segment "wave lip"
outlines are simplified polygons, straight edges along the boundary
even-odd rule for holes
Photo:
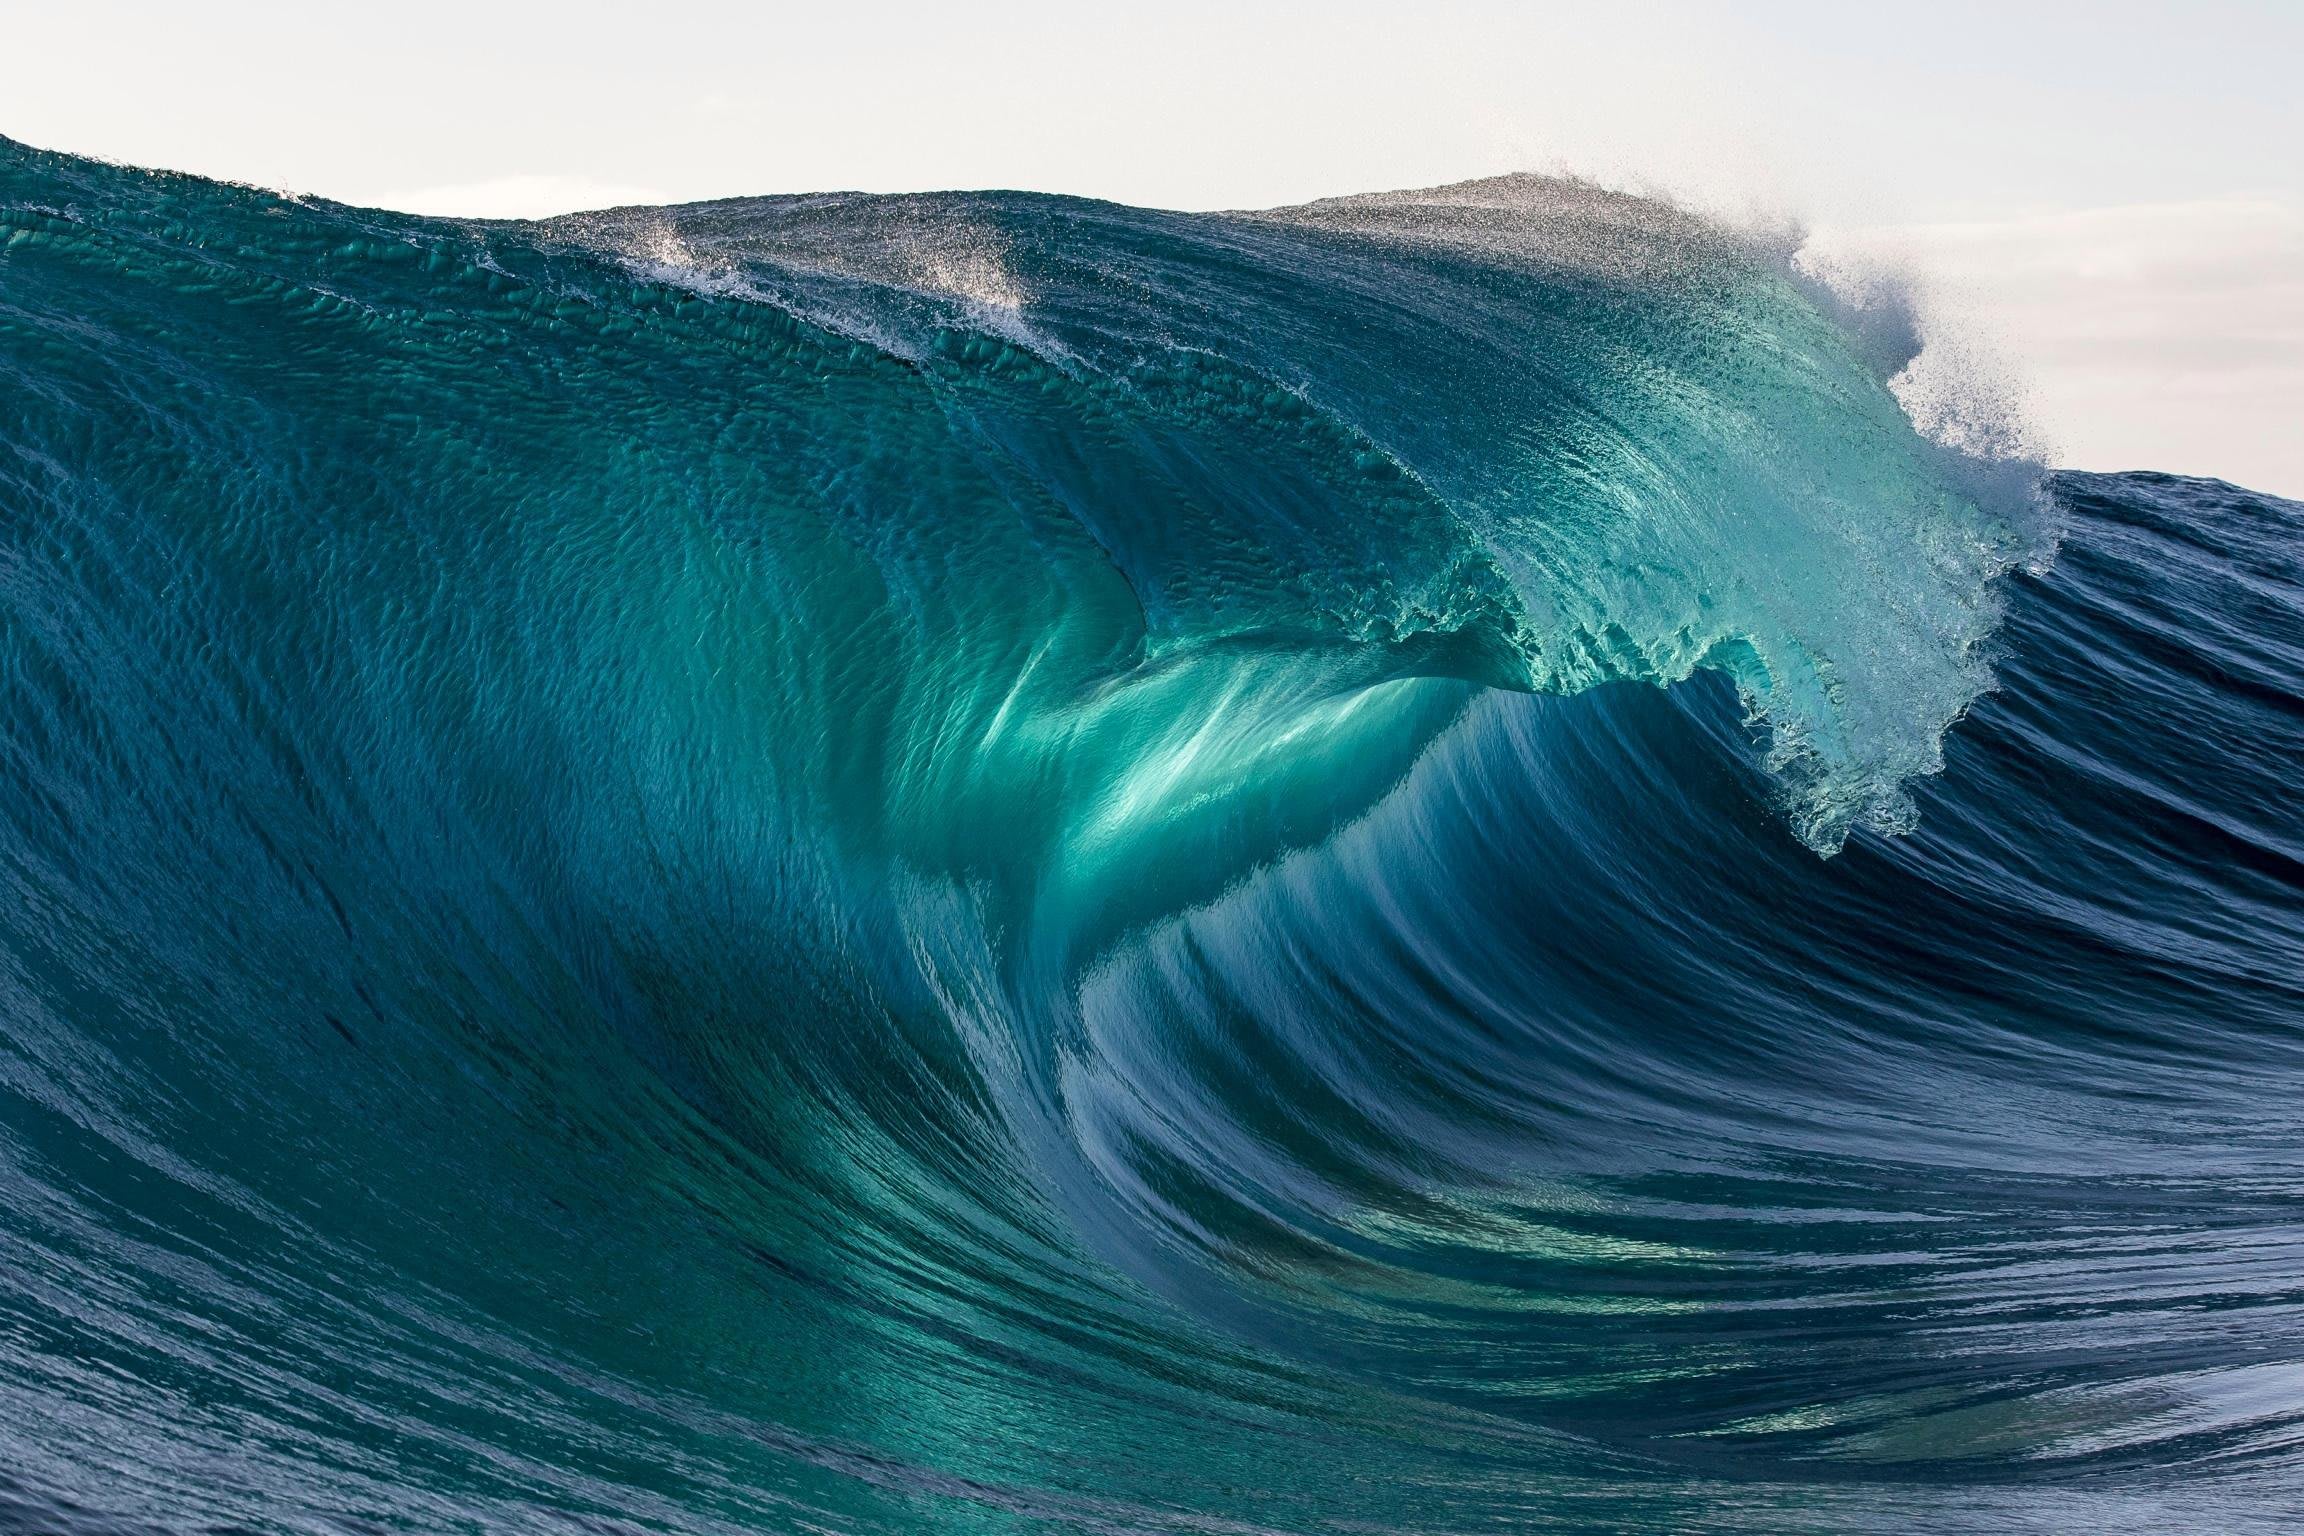
[[[1491,684],[1567,693],[1619,678],[1671,683],[1704,668],[1730,675],[1770,735],[1789,813],[1804,840],[1829,853],[1855,824],[1908,825],[1907,780],[1935,771],[1941,734],[1988,684],[1998,576],[2047,558],[2055,517],[2032,465],[1967,457],[1917,435],[1888,387],[1914,354],[1882,341],[1909,320],[1809,302],[1818,289],[1781,250],[1657,203],[1525,175],[1258,214],[1193,218],[1026,196],[760,200],[581,219],[569,235],[710,293],[737,279],[749,294],[918,362],[968,401],[977,428],[1089,525],[1159,629],[1206,633],[1221,572],[1221,631],[1382,641],[1435,628],[1460,637],[1441,657],[1405,657],[1392,672],[1451,671]],[[1080,405],[1161,443],[1129,498],[1085,482],[1071,457],[1099,428],[985,393],[987,353],[956,335],[1004,343],[1015,367],[1069,380]],[[676,268],[654,259],[668,237],[686,254]]]

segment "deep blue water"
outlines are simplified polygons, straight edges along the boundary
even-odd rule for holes
[[[1888,387],[1915,345],[1901,315],[1848,310],[1764,245],[1651,202],[1530,177],[1252,215],[1181,215],[1021,194],[763,199],[510,225],[413,220],[0,145],[0,1527],[51,1532],[2291,1531],[2304,1510],[2304,507],[2208,480],[2059,473],[1920,437]]]

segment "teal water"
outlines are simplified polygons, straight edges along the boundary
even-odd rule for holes
[[[2304,541],[2296,506],[2204,480],[2060,475],[1925,440],[1889,386],[1916,346],[1896,315],[1848,311],[1764,243],[1649,201],[1531,177],[1243,215],[1183,215],[1023,194],[767,198],[521,224],[420,221],[0,145],[0,1331],[0,1523],[33,1530],[1416,1531],[2276,1530],[2304,1496],[2304,1153],[2297,1115],[2304,980]]]

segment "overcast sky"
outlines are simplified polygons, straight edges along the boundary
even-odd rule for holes
[[[2004,358],[2058,460],[2087,467],[2183,469],[2304,496],[2304,0],[2183,4],[2006,0],[1894,8],[1772,0],[1736,4],[1230,3],[1101,8],[1086,4],[724,3],[501,5],[415,0],[373,9],[222,0],[201,6],[3,0],[0,133],[50,147],[416,211],[529,216],[611,203],[829,189],[1031,187],[1182,208],[1257,206],[1523,169],[1571,171],[1745,215],[1803,221],[1837,252],[1910,265],[1952,328]]]

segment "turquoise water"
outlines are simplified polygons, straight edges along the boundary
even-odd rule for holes
[[[2296,1111],[2304,995],[2304,540],[2295,506],[2204,480],[2056,475],[1923,440],[1889,389],[1912,338],[1813,289],[1776,249],[1652,202],[1532,177],[1248,215],[1182,215],[1023,194],[768,198],[518,224],[422,221],[0,146],[0,1252],[0,1522],[37,1530],[2276,1530],[2304,1492],[2304,1160]]]

